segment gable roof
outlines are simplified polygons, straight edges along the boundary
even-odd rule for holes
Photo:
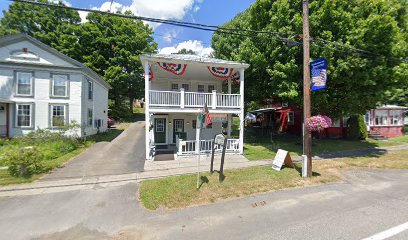
[[[43,43],[35,38],[28,35],[26,34],[20,33],[18,34],[8,35],[1,37],[0,38],[0,47],[26,40],[40,48],[41,48],[72,64],[82,70],[86,73],[91,76],[95,79],[101,84],[108,89],[112,89],[111,85],[104,80],[104,79],[91,69],[85,65],[80,62],[69,57],[55,49]]]
[[[247,69],[250,65],[249,64],[226,60],[213,58],[194,55],[186,54],[141,54],[140,57],[141,61],[157,61],[161,62],[162,61],[167,62],[165,61],[170,61],[174,63],[192,63],[190,62],[200,63],[212,66],[243,68]]]

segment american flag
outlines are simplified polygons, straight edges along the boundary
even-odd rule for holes
[[[208,127],[208,125],[212,123],[212,121],[211,117],[212,117],[209,112],[208,109],[207,104],[204,104],[202,111],[202,113],[205,117],[205,126]]]

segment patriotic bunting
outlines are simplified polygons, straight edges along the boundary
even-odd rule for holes
[[[214,67],[212,67],[208,66],[208,68],[211,74],[216,77],[221,78],[230,78],[232,74],[233,70],[233,68]]]
[[[153,70],[152,72],[151,65],[149,65],[149,81],[151,81],[154,77]],[[145,74],[144,75],[145,77]]]
[[[180,76],[184,74],[185,70],[186,70],[187,64],[177,64],[173,63],[157,62],[158,65],[165,70],[172,73],[176,75],[180,75]]]
[[[234,81],[235,84],[238,85],[240,84],[240,76],[239,71],[236,71],[233,75],[232,73],[230,80]],[[225,79],[224,84],[224,85],[228,85],[228,80],[230,79]]]

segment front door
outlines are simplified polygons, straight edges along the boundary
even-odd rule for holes
[[[154,136],[155,144],[165,144],[166,142],[166,118],[155,118],[154,125]]]
[[[173,137],[173,143],[176,143],[176,136],[180,133],[184,132],[184,120],[182,119],[174,119]],[[179,137],[180,139],[180,134]]]

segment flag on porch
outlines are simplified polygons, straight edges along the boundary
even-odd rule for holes
[[[198,114],[197,119],[197,128],[203,128],[205,126],[206,129],[212,122],[212,117],[208,110],[207,104],[204,104],[204,105],[200,113]]]

